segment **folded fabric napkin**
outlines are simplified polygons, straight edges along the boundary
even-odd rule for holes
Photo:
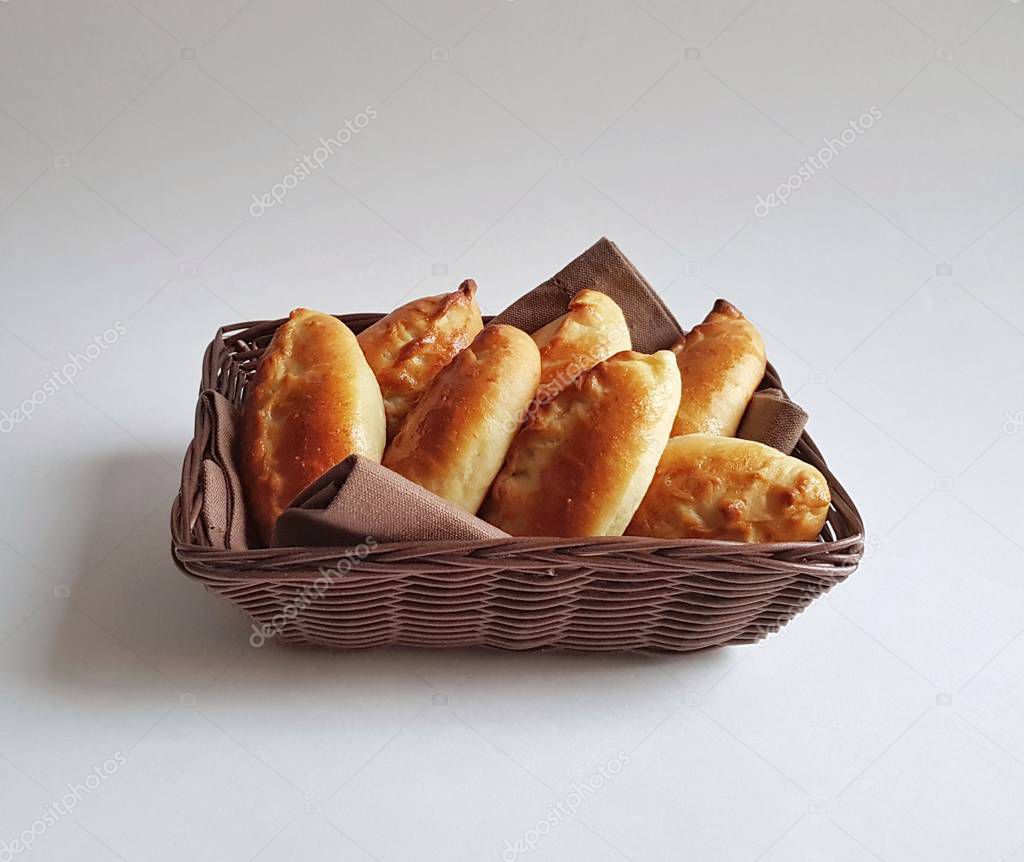
[[[302,492],[276,522],[274,547],[339,547],[362,543],[371,538],[380,543],[426,541],[469,541],[506,538],[507,534],[376,463],[357,455],[338,464]],[[603,238],[549,279],[492,319],[533,332],[565,313],[569,300],[581,289],[588,288],[608,294],[622,307],[636,350],[649,353],[671,347],[684,332],[675,318],[641,274],[610,240]],[[201,471],[203,502],[200,519],[213,547],[241,549],[249,547],[242,485],[234,462],[240,413],[225,397],[211,390],[201,394],[199,409],[208,412],[213,430],[212,458],[204,459]],[[808,416],[779,390],[766,389],[755,393],[737,435],[771,445],[788,454],[794,449]]]
[[[773,447],[786,454],[791,454],[799,441],[808,420],[808,414],[788,397],[782,390],[775,388],[768,388],[756,392],[749,403],[737,433],[737,437],[762,443]]]
[[[245,549],[249,548],[243,488],[235,463],[240,413],[224,396],[213,390],[206,390],[201,393],[197,410],[207,415],[213,440],[209,450],[213,457],[204,459],[201,465],[200,478],[202,501],[199,519],[212,547],[228,549]]]
[[[369,537],[380,543],[420,540],[449,541],[507,538],[508,534],[466,512],[390,470],[363,456],[353,455],[330,470],[316,482],[306,488],[279,517],[276,525],[273,544],[278,547],[341,546],[364,543]]]
[[[571,262],[558,273],[521,298],[495,317],[492,322],[513,325],[531,334],[567,312],[568,302],[582,289],[596,290],[610,296],[623,310],[635,350],[646,353],[670,348],[684,332],[674,316],[650,285],[612,241],[602,237],[597,243]]]

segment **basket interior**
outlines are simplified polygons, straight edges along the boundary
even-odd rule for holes
[[[223,327],[209,347],[204,358],[201,387],[218,392],[239,408],[243,403],[247,384],[255,372],[261,356],[278,327],[286,318],[276,320],[240,323]],[[780,545],[741,545],[746,552],[767,554],[773,557],[802,549],[820,553],[824,543],[837,553],[845,554],[863,547],[863,523],[855,505],[836,477],[830,471],[818,447],[805,430],[792,454],[820,470],[827,479],[832,495],[832,504],[826,524],[817,542]],[[199,468],[209,442],[209,431],[197,420],[196,435],[186,456],[178,513],[173,531],[176,544],[207,547],[211,551],[215,551],[196,528],[201,497]],[[641,540],[655,548],[669,549],[702,545],[710,552],[718,552],[724,543],[704,540],[650,540]],[[336,316],[357,334],[383,316],[377,312]],[[769,363],[760,388],[785,389],[775,368]],[[264,549],[244,552],[221,551],[227,554],[247,553],[257,555],[292,549]],[[602,539],[600,544],[620,542],[624,548],[637,540],[623,538]],[[491,546],[493,542],[469,543],[483,548]],[[502,539],[502,544],[509,546],[520,543]]]

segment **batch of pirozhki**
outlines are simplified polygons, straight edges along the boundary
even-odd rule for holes
[[[278,516],[302,489],[353,453],[371,459],[514,536],[575,537],[631,536],[664,539],[715,539],[738,542],[810,542],[819,536],[829,511],[830,493],[825,477],[811,465],[768,446],[735,436],[749,401],[765,375],[765,343],[754,325],[724,299],[670,349],[648,354],[635,352],[622,310],[609,296],[591,289],[576,293],[562,316],[532,334],[504,324],[484,325],[473,280],[467,280],[454,292],[407,302],[357,335],[335,316],[299,307],[278,327],[247,387],[242,412],[240,466],[250,517],[268,545]]]

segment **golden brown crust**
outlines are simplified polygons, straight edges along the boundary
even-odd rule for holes
[[[612,298],[598,291],[583,289],[572,298],[566,313],[532,335],[541,351],[541,381],[538,393],[538,403],[546,403],[584,373],[611,356],[632,349],[630,333],[621,309]]]
[[[516,536],[584,537],[621,535],[641,502],[669,436],[680,395],[680,377],[673,354],[668,350],[649,355],[625,351],[605,360],[565,389],[555,400],[539,409],[520,433],[481,513],[484,519]]]
[[[764,344],[758,330],[733,306],[720,298],[703,322],[680,339],[674,347],[682,377],[682,397],[672,436],[702,432],[734,437],[751,397],[764,376],[766,361]]]
[[[717,539],[740,542],[790,542],[815,540],[821,532],[829,512],[830,492],[824,476],[811,465],[757,442],[706,434],[693,434],[670,439],[648,492],[627,531],[627,535],[667,539],[682,538]]]
[[[441,372],[412,410],[384,457],[382,464],[469,512],[476,513],[502,463],[536,391],[540,373],[540,353],[530,336],[511,326],[495,325],[487,326],[465,350]]]
[[[250,516],[268,545],[278,516],[300,490],[354,452],[379,461],[385,445],[385,415],[380,389],[353,333],[335,317],[315,311],[297,308],[275,333],[248,388],[243,408],[240,461]]]
[[[474,280],[468,278],[455,292],[417,299],[398,308],[359,334],[359,343],[381,387],[388,419],[388,439],[392,440],[409,411],[426,390],[437,374],[468,346],[483,328],[481,313],[475,298],[477,286]]]

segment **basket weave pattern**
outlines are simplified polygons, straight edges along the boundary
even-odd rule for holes
[[[821,540],[809,543],[745,544],[703,540],[514,538],[475,542],[373,544],[355,549],[334,548],[231,550],[213,547],[198,524],[203,498],[201,465],[210,451],[212,429],[201,411],[184,461],[181,488],[171,515],[172,553],[181,570],[246,610],[265,634],[284,642],[356,648],[390,645],[432,647],[483,646],[519,650],[546,647],[593,651],[689,651],[722,645],[752,643],[777,630],[812,601],[854,572],[864,551],[862,520],[849,496],[828,469],[814,442],[805,432],[793,454],[822,471],[830,485],[834,504]],[[238,407],[243,402],[245,387],[280,320],[238,324],[222,328],[205,354],[201,387],[219,392]],[[353,331],[360,332],[381,314],[339,316]],[[770,364],[762,387],[782,387]]]

